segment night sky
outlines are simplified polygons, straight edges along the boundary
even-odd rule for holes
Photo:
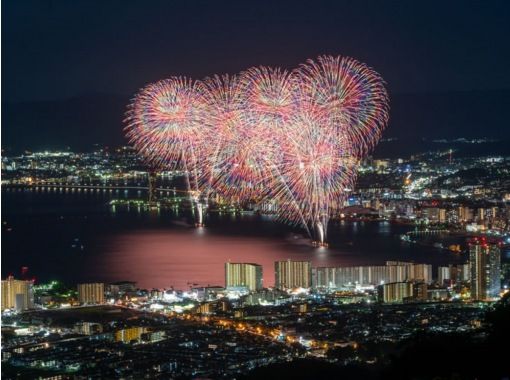
[[[218,73],[235,73],[254,65],[268,65],[292,68],[307,59],[324,53],[348,55],[368,64],[385,77],[391,97],[391,120],[386,136],[432,136],[442,137],[473,136],[510,137],[510,127],[506,115],[510,106],[510,1],[210,1],[48,1],[4,0],[2,4],[2,120],[3,146],[42,148],[46,146],[66,144],[79,148],[91,143],[122,144],[122,120],[126,102],[144,84],[174,75],[184,75],[199,78]]]

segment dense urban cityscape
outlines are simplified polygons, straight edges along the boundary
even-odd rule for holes
[[[4,0],[0,6],[2,59],[0,189],[1,212],[0,377],[7,380],[326,380],[510,380],[510,133],[508,113],[510,106],[510,1],[296,0],[219,1],[111,0]]]
[[[507,253],[510,242],[510,158],[500,156],[456,157],[454,150],[446,149],[413,156],[406,159],[368,159],[361,165],[357,188],[350,193],[342,212],[333,218],[342,223],[395,223],[409,226],[408,232],[399,236],[402,245],[422,245],[456,255],[460,259],[449,264],[435,265],[425,262],[387,260],[384,264],[334,267],[313,266],[311,261],[284,260],[274,262],[274,267],[264,267],[256,262],[224,262],[224,283],[206,287],[191,283],[188,289],[141,289],[132,278],[114,282],[65,283],[57,279],[42,284],[34,280],[39,268],[22,268],[2,280],[2,360],[7,373],[14,374],[20,371],[42,378],[166,377],[187,378],[197,377],[226,378],[246,376],[255,368],[305,358],[319,360],[345,367],[354,365],[378,368],[389,365],[389,354],[401,343],[420,333],[441,334],[483,334],[487,327],[486,316],[507,294],[510,283],[510,261]],[[110,213],[121,213],[132,207],[141,214],[166,209],[190,213],[191,209],[180,172],[147,172],[131,148],[112,149],[102,148],[90,153],[54,152],[26,153],[2,158],[2,194],[68,194],[105,193],[112,196],[105,204]],[[228,204],[218,196],[208,206],[208,213],[272,214],[279,205]],[[274,286],[264,286],[263,276],[265,272],[274,273]],[[10,227],[9,217],[3,219],[3,233],[8,235]],[[447,243],[453,235],[457,243]]]

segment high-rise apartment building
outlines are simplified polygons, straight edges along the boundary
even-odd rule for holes
[[[104,283],[85,283],[81,284],[78,284],[78,299],[80,303],[95,304],[103,304],[105,301],[104,295],[105,291]]]
[[[391,283],[380,285],[378,289],[379,291],[379,300],[384,303],[392,303],[401,302],[405,299],[413,297],[414,284],[411,282],[397,282],[395,283]]]
[[[428,264],[417,264],[408,262],[388,261],[385,265],[373,266],[335,267],[324,267],[314,268],[314,286],[318,288],[335,289],[352,286],[368,286],[370,285],[377,286],[384,283],[389,283],[409,281],[417,281],[424,282],[428,284],[432,283],[432,266]]]
[[[471,298],[475,300],[489,300],[498,298],[501,289],[500,268],[500,255],[501,257],[500,247],[496,244],[489,243],[485,239],[480,240],[474,240],[469,243],[470,261],[471,289]]]
[[[227,288],[236,287],[246,287],[250,291],[254,291],[261,290],[263,287],[262,266],[254,263],[225,263],[225,285]]]
[[[13,276],[9,276],[6,280],[1,280],[1,293],[2,301],[1,308],[2,310],[9,309],[14,309],[18,311],[29,309],[33,307],[33,299],[32,282],[24,280],[16,280]]]
[[[285,261],[279,261],[275,262],[275,287],[279,289],[306,288],[310,288],[312,285],[312,273],[311,262],[307,261],[294,261],[289,260]]]

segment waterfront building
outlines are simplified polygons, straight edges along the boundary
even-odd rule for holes
[[[250,263],[225,263],[225,284],[226,288],[246,287],[250,291],[257,291],[263,289],[262,267],[261,265]]]
[[[378,285],[385,283],[403,281],[406,279],[406,267],[395,265],[393,266],[365,266],[343,267],[319,267],[314,270],[314,285],[317,288],[332,289],[337,289],[345,287]]]
[[[389,261],[385,265],[375,266],[334,267],[320,267],[314,269],[313,277],[314,281],[313,286],[319,289],[337,289],[346,287],[365,286],[376,286],[386,283],[392,283],[408,281],[420,281],[428,284],[432,283],[432,266],[428,264],[416,264],[407,262]]]
[[[488,243],[485,239],[471,241],[469,245],[470,261],[471,289],[471,298],[474,300],[493,300],[498,298],[501,289],[500,268],[500,255],[501,257],[500,247],[496,244]]]
[[[422,281],[428,284],[432,284],[432,265],[428,264],[418,264],[411,262],[387,261],[386,264],[388,266],[405,266],[405,281]]]
[[[311,262],[307,261],[294,261],[289,260],[285,261],[279,261],[275,262],[275,287],[279,289],[306,288],[310,288],[312,285],[312,277]]]

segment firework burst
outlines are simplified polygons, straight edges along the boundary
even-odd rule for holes
[[[148,162],[151,166],[168,169],[183,168],[187,171],[196,171],[196,164],[199,158],[202,144],[197,138],[200,134],[200,116],[204,109],[201,104],[201,100],[195,88],[197,82],[181,77],[175,77],[148,85],[139,92],[129,107],[127,115],[125,131],[130,143],[134,145],[138,151]]]
[[[195,198],[207,198],[214,192],[233,202],[277,202],[279,218],[289,223],[302,224],[321,244],[325,241],[329,218],[343,207],[348,188],[352,188],[360,160],[378,141],[389,117],[388,97],[382,78],[371,68],[351,58],[343,57],[321,56],[304,64],[290,72],[281,69],[260,66],[248,69],[238,76],[215,76],[198,82],[183,78],[172,78],[149,85],[140,91],[128,109],[126,133],[130,141],[150,164],[160,167],[184,169]]]

